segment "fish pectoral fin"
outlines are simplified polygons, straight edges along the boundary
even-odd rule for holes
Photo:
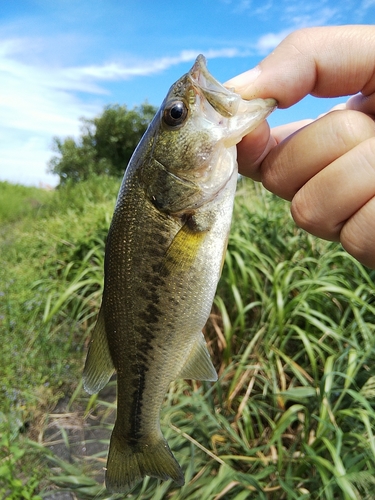
[[[162,436],[156,441],[153,439],[148,442],[144,439],[145,444],[139,444],[131,445],[122,439],[121,432],[116,422],[111,438],[105,480],[108,491],[113,492],[126,493],[131,489],[141,480],[146,476],[155,477],[164,480],[172,479],[179,486],[184,485],[184,478],[183,473],[178,463],[172,453],[166,441]]]
[[[212,363],[210,355],[207,349],[206,343],[203,334],[200,333],[197,340],[194,344],[187,359],[178,376],[179,378],[210,381],[217,381],[218,377],[215,369]]]
[[[193,229],[190,227],[190,223],[184,223],[184,224],[177,233],[167,250],[160,270],[160,274],[181,273],[186,272],[193,267],[196,261],[197,255],[204,242],[207,232]]]
[[[99,313],[96,325],[95,325],[90,343],[83,374],[83,381],[84,389],[90,394],[98,393],[108,382],[114,371],[114,365],[110,353],[105,328],[103,306],[102,306]]]

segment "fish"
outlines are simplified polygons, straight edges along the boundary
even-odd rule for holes
[[[106,487],[109,492],[127,492],[146,476],[167,480],[171,479],[179,486],[184,485],[184,475],[161,431],[160,416],[162,404],[171,382],[179,378],[216,381],[217,377],[202,331],[209,316],[223,265],[230,227],[238,173],[236,157],[236,144],[263,121],[276,106],[274,98],[244,101],[240,95],[222,85],[209,73],[204,56],[199,55],[191,69],[172,86],[129,161],[118,195],[106,243],[104,270],[104,286],[101,306],[90,342],[83,374],[84,389],[92,395],[105,386],[115,371],[117,375],[117,415],[110,441],[105,478]]]

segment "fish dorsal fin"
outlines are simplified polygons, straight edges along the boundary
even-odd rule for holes
[[[218,377],[210,357],[203,334],[200,333],[187,359],[177,378],[211,381],[216,381]]]
[[[109,350],[105,328],[103,306],[102,306],[99,313],[96,325],[95,325],[90,343],[83,374],[83,383],[85,390],[90,394],[98,393],[108,382],[114,371],[114,365]]]

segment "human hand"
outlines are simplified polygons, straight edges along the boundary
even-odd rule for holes
[[[375,268],[375,122],[375,26],[343,26],[338,27],[309,28],[292,33],[266,58],[255,68],[228,81],[225,86],[232,87],[245,99],[273,97],[278,101],[280,109],[290,107],[308,94],[320,97],[332,97],[357,94],[335,110],[315,120],[306,120],[270,129],[266,121],[238,144],[238,162],[241,173],[263,183],[266,188],[279,196],[291,201],[292,216],[298,225],[316,236],[333,241],[339,241],[348,252],[365,265]]]

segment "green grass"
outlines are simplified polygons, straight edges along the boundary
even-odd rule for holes
[[[43,190],[38,188],[19,185],[14,185],[7,182],[0,181],[0,225],[16,221],[34,214],[43,204],[49,200],[52,195],[51,191]]]
[[[85,275],[92,285],[91,295],[95,288],[100,289],[102,281],[102,267],[104,243],[119,184],[111,179],[92,178],[91,182],[51,192],[37,210],[31,210],[21,219],[10,222],[11,216],[6,216],[8,223],[0,227],[0,329],[7,339],[0,351],[0,407],[23,408],[25,420],[32,418],[43,400],[54,404],[61,395],[59,388],[75,387],[82,362],[82,351],[89,325],[74,308],[76,304],[74,292],[70,289],[69,303],[72,310],[55,313],[57,296],[65,294],[68,287],[72,287],[76,278]],[[88,271],[83,271],[84,266],[89,267],[91,272],[97,261],[97,284],[93,285],[93,275],[88,276]],[[20,188],[14,186],[16,196]],[[99,298],[93,307],[93,314]],[[52,316],[50,321],[45,320]]]
[[[42,478],[41,468],[36,467],[42,454],[39,446],[35,443],[21,436],[19,432],[20,428],[19,426],[20,422],[16,419],[11,418],[4,413],[0,412],[0,490],[1,498],[5,498],[8,500],[42,500],[42,497],[36,493]],[[30,475],[30,465],[33,464],[33,471]]]
[[[162,483],[148,477],[126,498],[191,500],[198,499],[372,499],[375,485],[375,315],[374,274],[345,253],[339,245],[319,240],[296,228],[290,216],[287,204],[249,182],[240,180],[226,262],[211,316],[205,332],[219,375],[219,383],[213,384],[179,381],[172,384],[163,409],[162,426],[171,447],[185,472],[186,484],[180,490],[169,482]],[[1,259],[5,261],[7,272],[3,274],[2,326],[11,339],[0,356],[0,366],[6,366],[6,375],[0,381],[8,414],[17,415],[21,422],[30,420],[35,431],[39,408],[44,417],[59,395],[68,394],[71,408],[95,418],[99,429],[111,431],[108,415],[115,411],[115,404],[98,396],[86,396],[79,384],[87,339],[100,303],[104,242],[117,186],[94,178],[90,182],[57,191],[38,211],[38,216],[31,224],[14,223],[15,239],[4,254],[6,238],[0,242]],[[48,468],[51,483],[74,492],[78,498],[112,498],[105,491],[97,475],[105,464],[107,439],[102,453],[71,463],[51,457]],[[23,450],[22,436],[15,436],[12,444]],[[41,481],[39,489],[49,485]]]

